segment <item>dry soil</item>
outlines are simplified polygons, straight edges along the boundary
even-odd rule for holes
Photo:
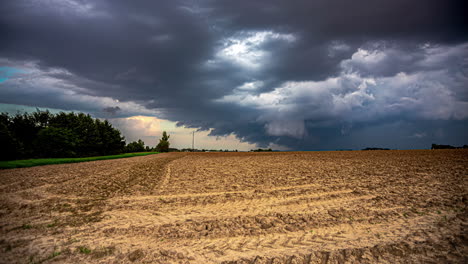
[[[0,263],[280,263],[468,263],[467,203],[468,193],[468,150],[421,150],[410,151],[289,152],[285,153],[173,153],[123,159],[6,170],[0,171]]]

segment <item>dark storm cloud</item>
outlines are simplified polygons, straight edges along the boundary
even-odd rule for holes
[[[0,59],[11,67],[32,69],[33,75],[0,83],[0,102],[88,111],[100,116],[102,109],[122,109],[116,115],[147,114],[169,119],[182,125],[204,129],[214,128],[210,133],[216,136],[234,133],[242,140],[265,146],[272,143],[288,146],[295,149],[305,149],[338,147],[328,142],[339,142],[344,148],[349,141],[366,139],[353,134],[367,127],[383,127],[393,123],[408,135],[418,134],[421,140],[438,128],[425,125],[419,132],[394,120],[444,120],[447,131],[468,117],[467,22],[465,1],[420,0],[308,1],[91,1],[66,0],[32,1],[2,1],[0,5]]]
[[[464,13],[466,2],[457,0],[452,1],[420,0],[411,1],[401,0],[388,1],[384,0],[361,0],[357,1],[335,0],[319,0],[315,1],[299,0],[287,1],[275,0],[253,1],[220,1],[212,0],[209,4],[219,21],[224,22],[223,26],[241,30],[248,28],[262,29],[267,27],[279,30],[289,30],[299,32],[309,33],[305,38],[316,40],[316,36],[323,39],[338,39],[343,37],[356,39],[368,37],[372,38],[405,37],[427,40],[427,38],[443,41],[465,40],[467,18]]]
[[[276,76],[280,80],[300,80],[323,79],[334,74],[339,70],[337,66],[342,59],[350,56],[356,48],[369,41],[382,40],[390,41],[404,46],[407,54],[411,54],[417,44],[426,42],[445,43],[456,43],[466,41],[468,36],[468,22],[463,10],[467,7],[466,1],[447,1],[443,3],[437,0],[423,1],[409,1],[403,0],[389,1],[383,0],[345,1],[341,0],[305,1],[277,1],[250,1],[246,4],[234,1],[212,1],[214,17],[226,28],[235,31],[249,29],[257,30],[272,29],[281,32],[292,32],[298,35],[299,39],[294,46],[280,52],[275,52],[275,57],[270,63],[272,69],[268,72],[268,76]],[[328,53],[329,45],[335,41],[342,41],[351,47],[331,59]]]
[[[103,108],[103,112],[108,114],[112,116],[115,116],[120,110],[121,112],[121,108],[117,106],[113,107],[107,107]]]

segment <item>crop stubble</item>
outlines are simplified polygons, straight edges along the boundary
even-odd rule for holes
[[[466,263],[468,254],[466,201],[468,197],[468,152],[464,150],[415,151],[290,152],[286,153],[172,153],[124,159],[7,170],[0,171],[0,263],[80,262],[109,263],[335,263],[439,263],[443,262]]]

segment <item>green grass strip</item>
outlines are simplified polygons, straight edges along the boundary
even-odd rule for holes
[[[115,159],[132,157],[139,156],[143,156],[155,154],[159,152],[139,152],[137,153],[128,153],[116,155],[104,156],[89,157],[77,158],[59,158],[37,159],[16,160],[10,161],[0,161],[0,169],[20,168],[37,166],[55,164],[74,163],[91,161],[102,160]]]

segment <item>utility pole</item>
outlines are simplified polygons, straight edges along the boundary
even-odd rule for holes
[[[194,132],[196,131],[193,131],[192,134],[193,134],[192,141],[192,152],[194,152]]]

